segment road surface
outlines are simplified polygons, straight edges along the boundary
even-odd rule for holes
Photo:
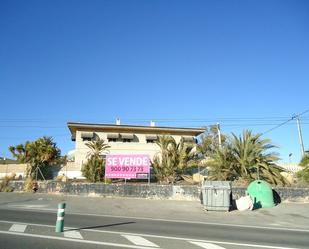
[[[269,227],[249,226],[227,224],[218,222],[217,224],[203,222],[176,220],[129,217],[120,217],[111,215],[77,214],[66,214],[65,219],[65,229],[64,233],[55,233],[56,210],[41,210],[38,208],[34,210],[18,208],[9,208],[1,207],[0,214],[0,233],[1,249],[21,248],[90,248],[139,248],[200,249],[204,248],[209,249],[265,248],[282,249],[300,248],[304,249],[309,247],[309,230],[303,229],[293,229]]]

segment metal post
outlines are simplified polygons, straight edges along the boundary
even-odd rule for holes
[[[305,153],[304,148],[302,136],[302,133],[300,124],[299,115],[293,114],[292,117],[292,119],[296,119],[298,131],[299,141],[301,149],[301,156],[304,157]]]
[[[217,128],[218,136],[219,148],[223,147],[222,146],[221,133],[220,129],[220,125],[221,124],[217,123]]]
[[[65,210],[66,204],[64,203],[59,203],[58,206],[57,216],[56,227],[55,232],[59,233],[64,231],[64,220]]]
[[[7,176],[8,172],[8,163],[7,165],[6,162],[6,157],[3,158],[4,166],[6,164],[6,172],[5,176]]]
[[[299,117],[297,117],[296,122],[297,120],[298,133],[299,137],[299,141],[301,149],[301,154],[302,158],[303,158],[305,154],[304,147],[303,143],[302,134],[300,123]]]
[[[200,166],[198,163],[198,167],[199,181],[199,187],[201,187],[201,177],[200,170]]]

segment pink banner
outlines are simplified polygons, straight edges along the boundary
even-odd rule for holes
[[[123,178],[128,179],[145,178],[150,172],[150,160],[149,155],[143,154],[121,154],[117,155],[113,154],[108,154],[110,155],[106,155],[105,177],[110,178]]]

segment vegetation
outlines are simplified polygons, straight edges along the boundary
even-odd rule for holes
[[[308,184],[309,182],[309,154],[305,154],[305,155],[302,159],[300,163],[300,165],[304,167],[301,171],[297,172],[297,177],[301,183],[303,183]]]
[[[0,192],[12,192],[13,190],[13,188],[9,185],[10,181],[14,179],[15,178],[15,174],[11,175],[13,176],[5,176],[0,183]]]
[[[107,152],[110,147],[111,146],[107,145],[103,139],[97,138],[96,140],[86,143],[86,145],[90,150],[88,154],[87,155],[88,161],[83,165],[82,169],[82,173],[84,177],[88,180],[92,182],[96,182],[101,181],[104,177],[105,161],[102,156],[103,154]]]
[[[284,185],[288,184],[284,177],[280,174],[283,170],[275,163],[279,160],[278,155],[268,150],[275,148],[269,139],[262,139],[260,134],[255,135],[250,131],[244,129],[242,136],[236,136],[234,133],[227,143],[221,148],[216,148],[214,152],[210,155],[211,159],[208,163],[210,169],[209,172],[209,179],[216,180],[236,180],[240,179],[249,182],[255,179],[261,179],[273,184],[278,185],[276,184]]]
[[[156,142],[159,148],[159,152],[153,158],[152,164],[156,178],[161,183],[173,183],[185,177],[184,174],[190,169],[202,163],[208,168],[208,180],[221,180],[236,181],[248,183],[256,179],[261,179],[276,185],[284,185],[288,184],[287,180],[281,175],[282,170],[276,163],[279,159],[277,154],[272,151],[275,147],[269,139],[263,139],[260,134],[255,134],[245,129],[240,137],[233,134],[229,137],[221,134],[221,146],[219,146],[218,132],[216,126],[211,126],[203,135],[199,143],[187,142],[182,139],[178,142],[171,136],[159,136]],[[32,192],[33,188],[34,180],[42,176],[36,171],[37,167],[41,170],[45,178],[50,178],[52,175],[51,167],[57,163],[61,162],[60,151],[50,137],[42,137],[32,142],[28,142],[15,146],[9,148],[15,158],[20,162],[28,164],[27,171],[28,180],[25,185],[25,189]],[[88,181],[95,182],[102,181],[104,177],[105,160],[103,155],[107,153],[110,146],[103,139],[98,138],[85,144],[89,149],[87,156],[87,160],[82,168],[82,173]],[[301,162],[304,167],[297,175],[301,181],[309,182],[309,155],[306,155]],[[8,185],[9,179],[1,183],[1,189]]]
[[[195,144],[191,142],[186,142],[182,139],[178,144],[173,137],[169,136],[159,136],[156,144],[159,146],[160,150],[154,157],[152,163],[157,180],[161,183],[174,183],[188,168],[194,166],[196,161],[196,157]]]
[[[306,167],[300,171],[299,170],[296,174],[298,179],[299,179],[300,183],[303,183],[308,184],[309,182],[309,168],[308,166]]]
[[[204,133],[201,137],[200,142],[196,147],[197,153],[199,153],[200,157],[204,157],[202,158],[206,159],[212,155],[214,152],[215,154],[215,150],[219,148],[219,137],[218,130],[216,125],[213,125],[209,127],[211,128],[205,128],[205,132]],[[224,134],[221,134],[221,144],[223,147],[226,143],[227,138],[226,137]]]
[[[230,181],[236,179],[238,176],[236,169],[235,171],[235,166],[233,162],[233,155],[232,150],[229,146],[225,146],[221,148],[216,148],[210,156],[210,159],[211,160],[207,161],[208,169],[208,179],[210,180],[214,180],[223,181],[228,180]]]
[[[51,166],[52,166],[61,161],[60,150],[53,141],[52,137],[43,137],[31,142],[28,141],[24,144],[20,144],[16,146],[10,146],[9,149],[14,157],[20,162],[28,164],[26,175],[32,179],[36,178],[41,179],[43,178],[41,174],[37,172],[36,168],[39,168],[43,175],[45,179],[52,178],[52,170]]]
[[[33,192],[34,184],[34,180],[30,179],[32,178],[27,178],[24,183],[24,191],[29,192]]]
[[[288,184],[287,180],[281,175],[282,170],[276,163],[279,159],[276,153],[270,151],[275,148],[269,139],[262,139],[261,134],[254,134],[250,131],[244,130],[242,136],[237,136],[233,133],[231,137],[222,136],[222,143],[219,147],[217,131],[215,125],[206,132],[198,146],[193,143],[185,143],[182,139],[178,144],[172,136],[162,136],[157,139],[157,144],[161,150],[154,156],[152,163],[156,177],[160,183],[172,183],[179,179],[186,170],[202,161],[206,161],[206,165],[209,173],[208,179],[213,180],[223,180],[244,182],[248,183],[256,179],[261,179],[276,185],[284,185]]]
[[[309,165],[309,154],[307,153],[306,153],[300,162],[300,166],[308,167]]]

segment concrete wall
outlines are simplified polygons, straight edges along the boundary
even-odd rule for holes
[[[295,173],[303,169],[304,168],[298,165],[300,164],[294,163],[282,163],[278,165],[283,168],[289,172]]]
[[[53,166],[53,176],[56,177],[62,175],[64,175],[71,179],[85,179],[82,175],[79,166],[76,165],[75,162],[67,162],[67,165]],[[15,173],[17,178],[20,176],[25,179],[26,173],[27,164],[0,164],[0,179],[4,178],[5,176],[9,176]]]
[[[58,176],[66,176],[70,179],[84,179],[86,178],[82,176],[82,173],[79,166],[74,162],[67,162],[67,164],[66,165],[62,165],[58,167],[58,168],[53,171],[53,175],[55,179]]]
[[[200,201],[201,190],[198,186],[192,185],[176,185],[138,184],[114,184],[92,183],[68,183],[52,181],[47,181],[45,182],[39,182],[39,188],[38,192],[43,193],[65,194],[86,196],[119,197],[143,198],[164,199],[185,200]],[[275,198],[277,202],[284,201],[288,201],[309,202],[309,188],[274,188],[275,192]],[[232,193],[233,199],[237,199],[241,196],[245,195],[246,187],[232,187]],[[24,181],[12,181],[11,186],[17,191],[23,191]]]
[[[14,173],[16,174],[16,178],[17,177],[21,176],[23,178],[25,176],[26,168],[27,165],[25,164],[0,164],[0,179],[4,178],[3,177],[12,175]]]

